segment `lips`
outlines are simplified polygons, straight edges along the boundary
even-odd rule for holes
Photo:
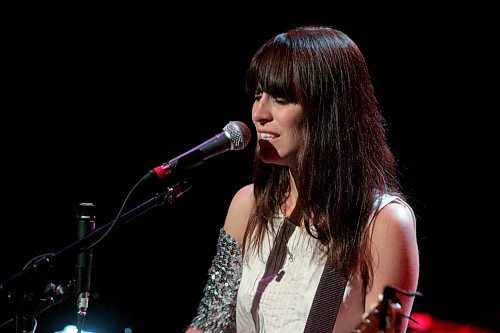
[[[259,146],[264,147],[274,147],[271,141],[267,140],[259,139],[258,142]]]
[[[261,133],[261,139],[268,140],[273,139],[275,136],[273,134],[267,133]]]
[[[262,141],[272,141],[278,138],[279,136],[278,134],[269,132],[259,132],[258,138],[259,136],[259,142]]]

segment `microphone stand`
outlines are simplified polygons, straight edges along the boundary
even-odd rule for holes
[[[90,295],[90,287],[91,273],[93,261],[93,249],[91,248],[79,253],[77,257],[77,262],[75,266],[75,291],[77,295],[77,333],[81,333],[84,326],[85,318],[87,314],[88,306]],[[83,237],[88,233],[95,229],[95,207],[93,203],[80,203],[78,207],[77,220],[77,233],[79,239]]]
[[[113,220],[104,225],[58,251],[53,253],[42,255],[28,265],[21,271],[15,274],[6,280],[0,283],[0,295],[7,297],[10,302],[17,302],[17,307],[15,316],[13,320],[16,328],[15,332],[28,333],[34,332],[34,326],[36,326],[36,321],[35,316],[42,312],[35,310],[38,308],[35,303],[34,294],[29,292],[25,293],[18,301],[11,291],[11,289],[22,283],[55,267],[60,261],[68,256],[73,255],[86,249],[107,232],[110,227],[114,224],[114,228],[122,226],[152,209],[166,204],[173,205],[177,198],[189,190],[191,186],[187,181],[183,180],[175,185],[168,187],[165,191],[158,193],[131,209],[122,214],[117,221]],[[1,329],[10,320],[4,323],[0,323]],[[50,307],[50,305],[43,307],[43,311]]]

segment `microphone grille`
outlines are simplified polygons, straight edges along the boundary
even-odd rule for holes
[[[246,147],[250,141],[251,137],[251,132],[247,125],[242,122],[238,121],[231,121],[222,129],[229,134],[229,139],[231,142],[231,150],[240,150]]]

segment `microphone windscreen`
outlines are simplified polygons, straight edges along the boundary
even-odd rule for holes
[[[239,150],[243,149],[247,146],[250,141],[251,137],[251,132],[247,125],[240,121],[231,121],[222,129],[228,133],[229,133],[229,139],[231,142],[231,150]]]

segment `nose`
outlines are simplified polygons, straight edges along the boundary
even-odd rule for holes
[[[263,93],[259,98],[255,100],[252,109],[252,118],[254,123],[258,123],[262,125],[268,122],[272,121],[271,106],[271,97],[268,93]]]

